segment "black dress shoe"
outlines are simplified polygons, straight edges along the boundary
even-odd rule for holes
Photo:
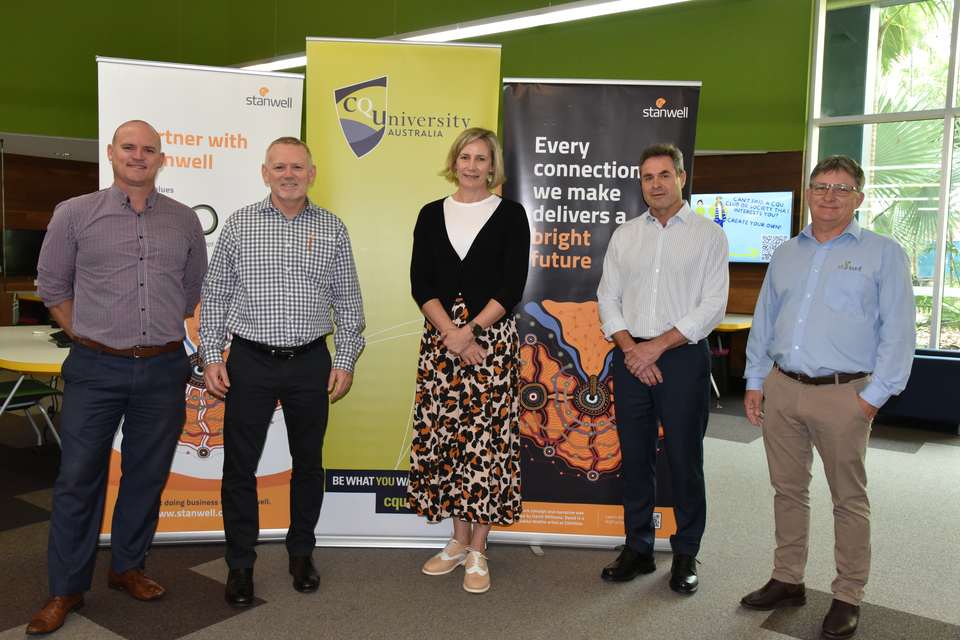
[[[643,554],[625,544],[618,559],[603,569],[601,576],[604,580],[615,582],[629,581],[641,574],[653,573],[656,569],[655,557],[651,554]]]
[[[289,558],[289,571],[293,578],[293,585],[296,590],[303,593],[309,593],[314,592],[319,588],[320,580],[320,575],[314,565],[312,556],[300,556]]]
[[[796,584],[787,583],[771,578],[763,587],[743,597],[739,603],[743,606],[752,610],[767,611],[772,610],[782,604],[790,606],[800,606],[806,603],[804,583]]]
[[[253,567],[248,568],[234,569],[229,570],[225,591],[225,598],[228,603],[235,607],[245,607],[250,605],[254,600]]]
[[[830,608],[823,621],[822,630],[824,636],[831,639],[839,639],[848,638],[856,632],[858,626],[860,607],[840,600],[834,599],[831,604]]]
[[[697,561],[695,556],[684,554],[675,554],[673,558],[670,583],[670,588],[678,593],[691,594],[697,591],[699,584],[697,573]]]

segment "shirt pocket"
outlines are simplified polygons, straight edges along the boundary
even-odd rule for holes
[[[859,273],[841,272],[836,272],[831,274],[825,286],[823,296],[824,304],[837,313],[857,319],[862,321],[866,316],[863,303],[863,294],[866,278]]]
[[[147,252],[147,256],[152,256],[156,266],[160,272],[181,273],[185,268],[189,250],[189,240],[185,237],[176,235],[167,237],[154,236],[150,238],[151,246]]]
[[[314,234],[307,236],[305,241],[300,241],[301,249],[299,253],[301,271],[308,280],[319,283],[324,283],[330,276],[330,266],[335,250],[333,238]]]

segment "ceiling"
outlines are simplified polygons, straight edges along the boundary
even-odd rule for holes
[[[93,139],[32,135],[0,132],[0,138],[4,154],[12,154],[97,163],[99,159],[98,141]]]

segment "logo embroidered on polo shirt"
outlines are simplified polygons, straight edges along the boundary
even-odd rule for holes
[[[850,261],[846,261],[845,263],[837,266],[838,270],[853,271],[861,271],[863,266],[852,266]]]

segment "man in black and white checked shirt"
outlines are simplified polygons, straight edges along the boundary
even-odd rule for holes
[[[364,346],[362,299],[347,229],[338,217],[309,201],[305,193],[317,174],[308,147],[297,138],[283,137],[269,145],[261,172],[272,193],[261,202],[240,209],[227,220],[213,253],[201,293],[200,350],[207,390],[225,400],[222,501],[229,573],[224,597],[234,606],[247,606],[253,602],[253,572],[259,528],[259,511],[256,472],[277,401],[282,405],[293,464],[290,491],[291,524],[286,539],[294,588],[304,593],[318,590],[320,577],[311,559],[323,495],[322,447],[330,402],[341,398],[351,387],[354,363]],[[228,364],[224,364],[222,354],[228,331],[234,334]],[[324,336],[334,332],[336,351],[332,364]]]

